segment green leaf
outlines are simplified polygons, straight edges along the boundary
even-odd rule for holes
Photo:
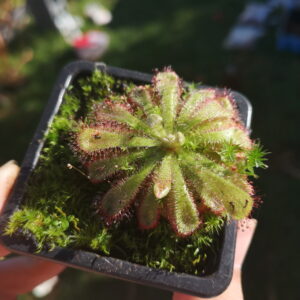
[[[134,161],[144,156],[146,151],[138,151],[140,152],[135,152],[110,158],[97,160],[91,162],[87,167],[89,179],[93,182],[100,182],[116,173],[117,172],[123,170],[130,170],[133,168],[131,165]]]
[[[246,192],[250,195],[253,195],[254,192],[253,187],[249,181],[248,183],[247,176],[242,174],[235,172],[228,176],[228,178],[229,180],[238,187]]]
[[[208,158],[204,155],[199,153],[188,152],[184,152],[179,155],[179,158],[180,166],[189,171],[193,174],[193,170],[199,170],[203,167],[213,171],[217,174],[221,175],[222,176],[227,173],[227,169],[221,165],[212,160]]]
[[[150,147],[158,145],[158,142],[152,139],[144,137],[133,136],[133,133],[126,132],[110,131],[102,127],[87,127],[80,129],[77,135],[77,143],[80,149],[81,150],[88,153],[91,153],[95,151],[99,151],[105,149],[119,147]]]
[[[247,153],[247,158],[244,169],[244,173],[250,176],[256,176],[255,173],[254,168],[261,168],[265,169],[268,167],[265,163],[266,159],[265,156],[270,153],[266,151],[265,151],[262,146],[258,143],[253,145],[252,149]]]
[[[215,90],[211,89],[200,89],[195,91],[194,91],[189,94],[179,114],[177,121],[180,125],[180,123],[184,123],[188,120],[189,120],[191,116],[195,113],[195,110],[202,102],[215,96]]]
[[[179,83],[179,79],[176,73],[171,71],[164,71],[166,72],[161,72],[156,75],[154,81],[155,88],[159,95],[161,99],[160,105],[164,124],[164,128],[170,133],[172,133],[175,119],[177,112],[178,99],[179,99],[181,93]]]
[[[182,128],[187,131],[188,130],[192,128],[201,124],[201,123],[210,119],[221,118],[230,118],[228,119],[235,117],[234,113],[224,108],[221,103],[216,99],[208,98],[201,102],[201,103],[198,107],[194,107],[193,113],[188,117],[183,119],[183,117],[179,122],[178,120],[179,128]]]
[[[172,189],[167,199],[167,203],[168,217],[174,229],[178,234],[182,236],[186,236],[192,234],[199,226],[201,222],[198,216],[198,211],[196,206],[192,197],[189,193],[188,188],[183,177],[181,170],[175,159],[172,163]]]
[[[171,155],[166,155],[163,159],[155,175],[153,180],[154,182],[154,188],[153,186],[155,196],[159,199],[163,198],[164,197],[168,194],[171,189],[172,179],[172,172],[171,165],[173,160]]]
[[[220,155],[222,160],[225,164],[230,164],[236,162],[236,156],[241,150],[241,148],[237,145],[235,145],[231,143],[225,143],[222,145],[222,149],[219,152]]]
[[[146,194],[143,198],[138,208],[138,220],[140,228],[145,229],[149,229],[153,228],[157,225],[159,217],[159,202],[155,195],[154,196],[153,188],[152,184],[148,189],[147,193]]]
[[[155,167],[156,163],[152,161],[142,168],[141,171],[124,180],[124,181],[111,188],[104,196],[101,202],[100,210],[103,214],[105,218],[108,223],[122,216],[122,214],[130,205],[135,199],[135,197],[140,189],[142,183]]]
[[[227,92],[229,91],[222,92],[218,91],[216,94],[216,98],[219,103],[220,103],[224,110],[226,110],[229,114],[235,118],[238,118],[238,112],[235,105],[234,101],[230,93]]]
[[[149,148],[147,147],[152,147],[160,145],[160,142],[157,140],[156,140],[146,137],[145,137],[134,136],[127,140],[125,147],[144,147]]]
[[[246,149],[251,149],[252,143],[248,135],[247,131],[233,120],[223,117],[219,118],[210,119],[203,122],[193,130],[189,132],[190,136],[193,140],[199,144],[220,144],[229,143],[240,147]]]
[[[99,127],[87,127],[82,129],[78,133],[77,137],[77,141],[79,148],[83,151],[88,152],[92,152],[104,149],[118,147],[125,145],[129,137],[129,133],[124,133],[109,131],[103,128]]]
[[[135,130],[144,132],[145,133],[155,136],[149,126],[139,118],[135,116],[130,112],[128,107],[124,104],[120,103],[111,103],[109,104],[105,103],[100,106],[99,107],[96,113],[96,119],[100,121],[106,120],[111,121],[116,121],[119,123],[124,124]]]
[[[181,162],[184,168],[184,172],[189,176],[190,181],[196,191],[209,208],[216,213],[227,213],[235,219],[241,219],[249,215],[252,209],[253,203],[253,198],[249,195],[253,193],[251,185],[247,181],[245,177],[234,173],[225,177],[226,168],[218,164],[199,154],[190,153],[183,156]]]
[[[193,128],[194,132],[200,132],[198,133],[207,132],[218,131],[229,128],[237,126],[234,120],[227,117],[217,117],[215,118],[211,118],[204,121],[200,123],[196,126]]]
[[[218,213],[224,207],[226,211],[232,218],[237,219],[242,219],[248,216],[252,209],[253,204],[253,200],[249,194],[244,190],[239,187],[235,184],[229,179],[223,178],[212,172],[204,168],[195,172],[198,176],[202,183],[200,189],[195,186],[195,187],[207,206]]]
[[[160,115],[160,111],[159,107],[154,104],[151,99],[151,95],[149,89],[148,89],[144,87],[135,87],[130,94],[130,96],[133,100],[134,101],[141,106],[142,109],[148,117],[151,114],[156,114]]]
[[[248,150],[252,148],[252,142],[246,130],[242,128],[235,128],[233,131],[231,138],[231,142],[245,149],[249,149]]]

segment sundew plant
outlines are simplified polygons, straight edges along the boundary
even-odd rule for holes
[[[217,255],[222,239],[222,229],[227,220],[244,218],[250,214],[256,198],[248,176],[255,177],[255,168],[264,167],[264,152],[259,144],[250,140],[248,133],[241,121],[230,91],[207,88],[201,89],[183,83],[170,68],[154,75],[152,83],[137,85],[128,80],[114,78],[98,70],[89,75],[85,73],[75,78],[64,95],[64,100],[45,137],[45,142],[37,165],[30,177],[22,203],[11,216],[5,230],[7,235],[20,236],[33,240],[37,251],[50,251],[56,247],[79,249],[117,258],[151,267],[199,275],[211,274],[218,263]]]
[[[158,225],[160,217],[168,220],[176,234],[180,236],[190,236],[203,224],[203,215],[207,210],[223,218],[242,219],[250,215],[253,205],[253,188],[246,176],[254,175],[254,167],[264,166],[262,148],[250,139],[247,131],[241,121],[235,104],[229,91],[222,91],[210,88],[199,89],[191,87],[184,89],[182,82],[174,71],[168,68],[154,76],[152,84],[133,87],[127,94],[110,97],[93,106],[87,120],[78,122],[73,138],[72,148],[86,169],[88,178],[95,184],[106,180],[113,181],[109,190],[99,198],[96,208],[108,226],[113,223],[122,221],[132,206],[136,207],[136,215],[140,229],[151,229]]]

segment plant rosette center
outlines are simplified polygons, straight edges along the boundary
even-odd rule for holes
[[[188,236],[195,232],[203,223],[203,212],[208,211],[223,218],[243,219],[250,214],[253,206],[253,188],[247,177],[255,176],[254,167],[267,167],[264,163],[264,152],[260,145],[250,139],[248,133],[240,119],[235,103],[230,92],[209,88],[198,89],[192,86],[184,87],[177,74],[169,68],[155,75],[151,85],[134,86],[123,95],[114,95],[93,106],[89,114],[84,120],[77,123],[72,144],[72,148],[87,171],[88,177],[94,184],[104,181],[112,182],[110,189],[99,199],[97,210],[108,225],[122,220],[134,207],[140,229],[152,229],[158,224],[161,217],[168,220],[176,234],[180,236]]]
[[[162,139],[162,146],[166,151],[167,152],[178,152],[184,144],[185,140],[183,133],[179,132],[175,133],[177,134],[170,134],[166,136],[166,137]]]

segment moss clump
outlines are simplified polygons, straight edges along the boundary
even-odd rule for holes
[[[93,184],[80,173],[68,168],[68,163],[81,168],[79,163],[70,150],[70,130],[80,118],[84,121],[94,105],[103,101],[108,97],[112,99],[124,93],[129,93],[135,85],[128,82],[117,80],[96,70],[92,75],[76,79],[65,95],[64,101],[45,138],[46,140],[38,165],[31,176],[23,204],[11,217],[6,229],[6,234],[13,234],[21,229],[23,234],[31,234],[37,242],[37,251],[46,248],[50,250],[57,246],[95,251],[100,254],[119,258],[153,267],[194,274],[203,274],[209,272],[207,261],[213,264],[215,257],[214,252],[219,250],[214,238],[223,226],[224,219],[207,211],[203,215],[203,225],[192,235],[184,238],[175,234],[168,223],[163,221],[154,229],[143,231],[139,229],[135,218],[127,218],[121,223],[114,223],[110,227],[106,227],[101,217],[95,213],[95,203],[109,188],[109,184],[105,182]],[[133,214],[134,210],[128,210],[127,215]]]

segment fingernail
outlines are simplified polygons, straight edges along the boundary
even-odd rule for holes
[[[4,164],[0,167],[2,169],[4,169],[12,165],[17,165],[17,162],[14,160],[10,160]]]

